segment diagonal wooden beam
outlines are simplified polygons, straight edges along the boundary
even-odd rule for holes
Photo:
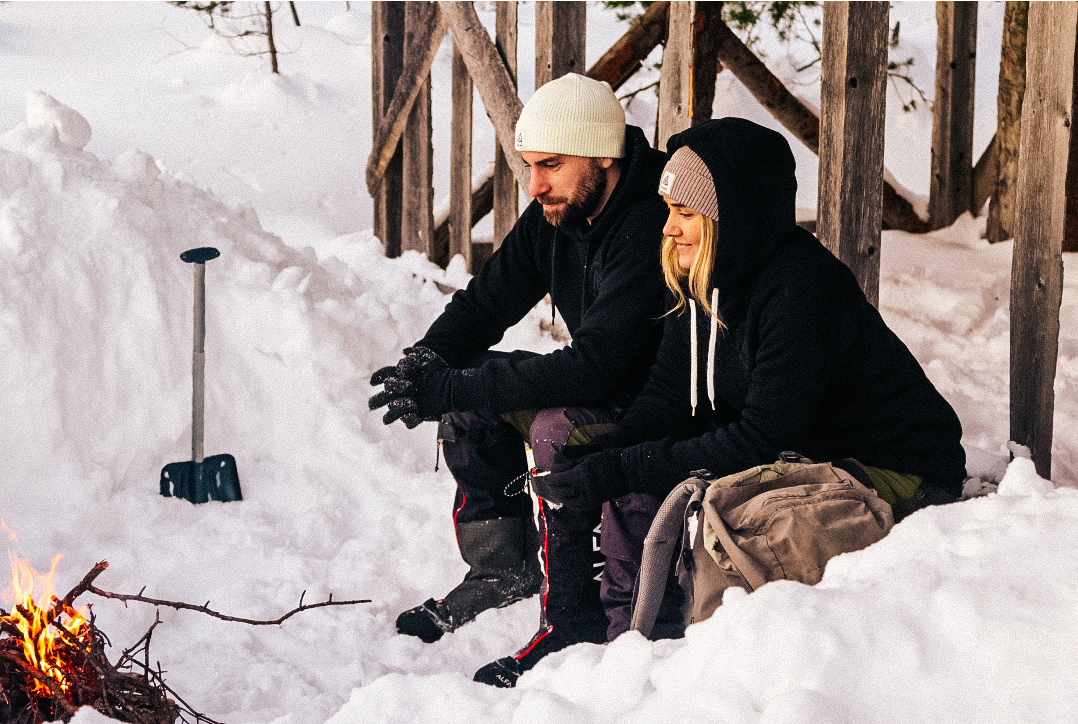
[[[655,47],[665,40],[670,4],[669,0],[663,0],[651,4],[644,13],[633,22],[628,31],[605,52],[587,72],[589,78],[609,83],[615,91],[640,69],[643,62]]]
[[[392,100],[374,135],[371,154],[366,168],[366,182],[372,197],[376,192],[380,181],[394,155],[398,143],[405,129],[410,112],[417,97],[428,76],[439,47],[448,27],[448,23],[444,13],[436,5],[434,11],[428,14],[425,26],[420,28],[406,48],[407,57]],[[423,52],[415,52],[415,48],[421,48]]]
[[[462,57],[483,102],[486,112],[494,127],[497,137],[515,177],[522,186],[527,188],[530,179],[528,170],[514,144],[516,123],[523,107],[511,77],[494,43],[480,22],[471,2],[448,2],[440,0],[441,15],[446,17]]]

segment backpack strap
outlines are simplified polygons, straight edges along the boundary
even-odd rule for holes
[[[641,565],[634,591],[630,629],[640,631],[646,638],[650,636],[660,609],[673,557],[675,546],[682,542],[686,510],[695,500],[698,507],[708,483],[695,477],[680,483],[665,499],[652,523],[644,542]]]

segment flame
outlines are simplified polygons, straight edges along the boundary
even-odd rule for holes
[[[21,636],[21,647],[25,658],[38,672],[54,680],[66,694],[72,685],[65,673],[70,667],[65,665],[59,654],[63,644],[86,644],[89,639],[89,624],[86,619],[87,609],[77,610],[59,600],[54,594],[54,582],[56,567],[63,555],[56,555],[47,574],[43,575],[36,571],[29,562],[9,553],[12,564],[12,586],[4,596],[5,602],[12,602],[11,612],[0,617],[0,621],[12,624]],[[51,696],[50,688],[35,678],[32,683],[32,692]],[[34,595],[35,587],[39,590],[38,600],[50,602],[45,606],[36,604]]]
[[[18,541],[15,531],[8,527],[8,526],[4,520],[0,519],[0,525],[8,534],[11,541],[16,542]]]

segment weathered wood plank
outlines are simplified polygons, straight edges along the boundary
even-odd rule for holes
[[[404,64],[404,2],[373,2],[372,9],[372,123],[375,130],[379,127],[389,107]],[[380,180],[373,189],[368,182],[368,191],[372,197],[374,209],[374,233],[383,242],[386,257],[398,257],[401,251],[402,164],[399,139],[393,146],[395,151]]]
[[[589,78],[607,82],[615,90],[619,89],[627,80],[641,68],[643,62],[656,46],[664,41],[667,31],[667,21],[670,3],[668,0],[661,0],[651,4],[640,17],[635,20],[627,32],[606,51],[586,73]]]
[[[402,136],[415,100],[428,84],[430,69],[448,25],[446,20],[438,10],[436,4],[431,3],[435,11],[421,13],[418,20],[409,25],[407,20],[401,19],[401,25],[384,29],[385,33],[400,33],[399,28],[405,28],[409,49],[390,104],[377,125],[372,142],[372,150],[366,170],[367,185],[372,194],[378,182],[394,155],[398,140]],[[403,3],[406,7],[402,15],[407,16],[412,3]]]
[[[442,266],[447,264],[447,248],[440,249],[433,247],[433,160],[430,76],[428,72],[415,97],[402,138],[403,198],[401,233],[402,250],[415,250],[426,254],[429,260]],[[428,52],[434,32],[430,28],[441,24],[436,20],[440,15],[437,5],[429,2],[407,2],[405,9],[405,55],[406,59]]]
[[[722,3],[714,2],[694,2],[691,44],[692,44],[692,61],[690,104],[689,114],[692,126],[699,125],[706,122],[712,118],[716,81],[719,68],[718,53],[717,27],[724,24],[721,18]]]
[[[1009,1],[1005,5],[997,103],[997,131],[995,137],[998,158],[993,191],[987,221],[987,239],[993,243],[1012,238],[1014,226],[1014,213],[1021,128],[1022,105],[1026,82],[1026,45],[1029,3]]]
[[[669,8],[667,40],[664,49],[660,74],[658,118],[656,140],[656,147],[664,150],[669,137],[691,126],[690,112],[692,101],[692,45],[693,1],[675,0]]]
[[[519,191],[517,183],[500,144],[496,142],[493,177],[493,246],[496,250],[500,245],[502,240],[514,226],[519,215]],[[495,33],[495,45],[516,88],[517,84],[517,40],[518,8],[517,1],[498,2],[496,6]]]
[[[1067,169],[1065,228],[1062,251],[1067,252],[1078,252],[1078,123],[1072,122],[1070,128],[1070,144]],[[1072,120],[1078,108],[1078,62],[1076,62],[1072,84]],[[1078,58],[1078,44],[1076,44],[1076,58]]]
[[[817,233],[823,243],[840,259],[850,267],[871,303],[878,306],[880,243],[882,229],[884,125],[889,2],[838,2],[824,3],[823,50],[818,220]]]
[[[999,170],[999,145],[997,141],[997,136],[994,136],[972,170],[973,184],[973,202],[972,209],[978,214],[984,207],[985,203],[996,193]]]
[[[488,168],[486,172],[473,178],[472,183],[471,210],[472,208],[471,225],[473,227],[488,214],[493,210],[493,168]],[[445,205],[440,205],[435,220],[435,229],[434,236],[436,245],[449,245],[449,208]],[[481,267],[481,261],[476,255],[476,249],[482,242],[472,241],[472,258],[471,267],[476,268]]]
[[[471,239],[472,193],[471,189],[472,163],[472,148],[473,84],[455,42],[453,48],[451,78],[452,85],[451,96],[450,200],[448,259],[459,253],[464,257],[467,269],[471,270]]]
[[[441,0],[438,5],[447,18],[465,63],[483,102],[484,108],[494,127],[499,142],[518,182],[526,188],[529,181],[528,171],[514,145],[515,126],[523,105],[517,95],[513,80],[501,59],[494,44],[481,24],[471,3]]]
[[[1069,149],[1078,2],[1039,2],[1030,4],[1028,19],[1026,92],[1022,112],[1011,285],[1010,316],[1010,439],[1030,448],[1038,474],[1050,480],[1054,401],[1054,384],[1058,350],[1059,316],[1063,284],[1062,242],[1064,233],[1066,168]]]
[[[535,3],[535,87],[539,88],[549,81],[571,72],[584,74],[586,66],[585,48],[586,44],[586,3],[577,0],[556,2],[548,0],[540,0]]]
[[[948,226],[972,207],[973,125],[977,22],[977,3],[942,0],[936,3],[937,28],[936,93],[933,109],[929,224],[936,229]]]

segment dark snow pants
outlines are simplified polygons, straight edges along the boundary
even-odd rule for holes
[[[653,497],[633,494],[608,502],[599,510],[581,512],[544,506],[539,513],[541,550],[546,576],[542,592],[541,627],[555,626],[560,634],[574,640],[598,642],[613,638],[628,629],[633,590],[640,562],[642,541],[661,501]],[[454,526],[495,518],[520,516],[524,525],[531,526],[531,503],[524,491],[526,465],[521,437],[529,440],[538,470],[549,470],[555,452],[566,445],[583,444],[613,428],[614,409],[554,408],[535,412],[527,411],[499,417],[474,413],[451,413],[443,417],[441,437],[444,457],[458,485],[454,510]],[[656,635],[676,635],[680,632],[662,628],[667,620],[680,625],[680,589],[673,586],[656,625]]]

